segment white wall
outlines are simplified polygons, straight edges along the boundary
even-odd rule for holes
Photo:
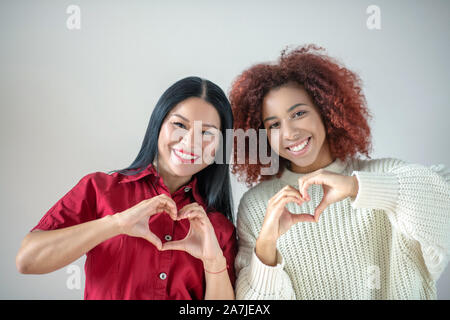
[[[312,42],[327,48],[330,55],[338,58],[362,77],[370,109],[374,115],[373,128],[374,158],[390,156],[426,165],[441,163],[450,165],[448,137],[450,65],[448,60],[450,20],[450,2],[446,0],[424,1],[332,1],[119,1],[83,0],[61,1],[9,1],[0,2],[0,94],[1,188],[0,245],[2,256],[0,263],[0,299],[77,299],[83,297],[83,282],[80,290],[69,290],[66,285],[69,276],[64,268],[51,274],[35,276],[18,274],[13,260],[23,237],[37,223],[44,213],[84,175],[91,172],[118,169],[129,165],[139,150],[152,109],[162,92],[175,81],[190,75],[197,75],[214,81],[229,93],[231,81],[242,71],[254,63],[276,59],[285,45],[299,45]],[[81,8],[81,30],[70,30],[66,27],[67,7],[73,4]],[[381,10],[381,30],[368,30],[366,7],[377,4]],[[438,298],[450,299],[450,272],[448,268],[438,283]],[[236,208],[245,187],[233,181]],[[83,270],[84,258],[74,263]]]

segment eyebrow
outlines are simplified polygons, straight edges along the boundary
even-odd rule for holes
[[[294,109],[295,108],[299,106],[306,106],[306,104],[302,103],[298,103],[294,105],[289,108],[286,112],[287,113],[288,113]],[[268,117],[263,120],[263,124],[264,123],[267,121],[278,118],[274,116],[270,117]]]
[[[184,121],[189,122],[189,120],[183,116],[179,114],[173,113],[172,116],[177,116],[184,120]],[[218,130],[219,129],[215,126],[211,124],[207,124],[202,122],[202,126],[208,127],[212,127]]]

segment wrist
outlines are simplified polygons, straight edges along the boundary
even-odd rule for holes
[[[210,273],[214,273],[219,272],[227,268],[227,261],[223,254],[222,253],[216,257],[212,259],[205,259],[201,262],[203,262],[204,270]]]
[[[276,240],[270,239],[272,240],[261,238],[256,239],[255,250],[256,255],[260,260],[262,262],[267,265],[271,266],[275,266],[276,264],[276,252],[277,254]]]
[[[276,250],[277,240],[278,239],[271,238],[267,238],[260,235],[256,240],[255,247],[256,248],[263,248],[267,250]]]
[[[117,214],[108,215],[104,217],[106,223],[110,224],[111,228],[116,235],[120,235],[124,233],[120,221],[120,213],[115,213]]]

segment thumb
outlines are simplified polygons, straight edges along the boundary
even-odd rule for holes
[[[293,225],[300,222],[316,222],[314,216],[313,216],[310,214],[292,214],[291,212],[292,221],[292,225]]]
[[[183,240],[173,241],[165,242],[162,246],[161,251],[171,250],[175,250],[186,251],[184,238]]]
[[[326,199],[322,199],[322,200],[316,208],[314,212],[314,218],[317,223],[318,221],[320,216],[326,208],[327,208],[328,204],[325,200]]]
[[[148,233],[143,236],[142,237],[154,245],[155,245],[158,250],[161,250],[162,248],[162,243],[160,239],[153,233],[150,230]]]

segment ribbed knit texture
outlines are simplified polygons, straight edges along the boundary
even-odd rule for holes
[[[286,169],[281,178],[263,182],[247,191],[239,203],[237,222],[239,250],[235,263],[237,274],[236,299],[436,299],[435,282],[447,265],[450,246],[450,172],[443,164],[428,167],[391,158],[369,160],[356,159],[343,162],[338,159],[323,169],[346,175],[356,175],[359,183],[359,190],[355,199],[347,198],[331,205],[323,212],[318,223],[298,223],[277,240],[277,266],[266,266],[259,260],[254,251],[256,239],[259,235],[266,211],[268,200],[287,184],[298,188],[298,178],[303,176]],[[312,213],[323,197],[322,186],[314,185],[307,190],[312,200],[301,205],[290,203],[286,207],[293,213]]]

